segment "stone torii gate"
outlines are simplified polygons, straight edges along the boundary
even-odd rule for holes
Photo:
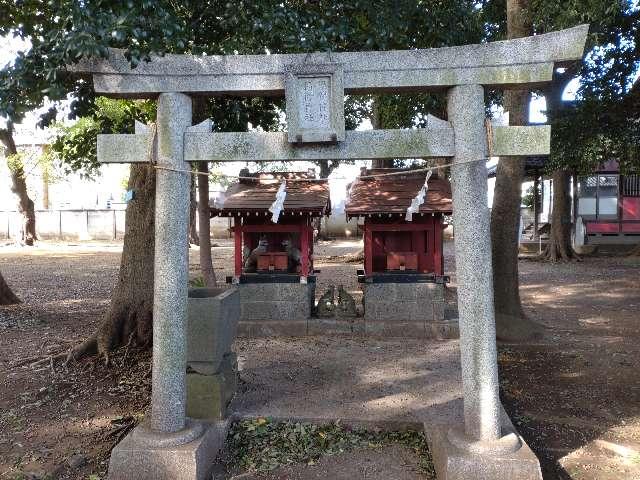
[[[152,400],[150,418],[113,449],[108,478],[169,479],[203,479],[220,447],[226,430],[224,426],[198,423],[185,418],[186,332],[188,271],[187,238],[190,175],[188,161],[251,161],[451,157],[456,259],[464,415],[464,424],[439,432],[427,431],[439,478],[541,478],[537,460],[511,427],[499,401],[486,166],[488,154],[499,156],[548,155],[551,131],[549,126],[495,127],[486,141],[484,88],[534,88],[551,81],[554,67],[582,58],[588,27],[584,25],[559,32],[501,42],[434,49],[401,51],[223,56],[166,55],[132,69],[120,50],[111,50],[107,59],[89,59],[68,68],[72,71],[92,75],[96,93],[117,98],[157,98],[157,132],[139,130],[134,135],[100,135],[98,139],[98,161],[123,163],[148,161],[149,152],[155,150],[157,163]],[[425,129],[399,130],[344,131],[343,94],[419,92],[436,90],[448,92],[448,122],[430,116]],[[210,122],[192,128],[192,95],[286,96],[288,132],[211,133]]]

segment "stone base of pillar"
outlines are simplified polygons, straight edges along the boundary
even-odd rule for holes
[[[198,437],[186,443],[177,445],[171,440],[167,442],[167,435],[151,432],[143,426],[138,426],[117,445],[112,451],[109,465],[108,480],[202,480],[211,478],[211,469],[216,458],[223,447],[231,421],[227,420],[213,423],[201,423],[203,433]]]
[[[472,478],[476,480],[542,480],[539,461],[533,452],[525,442],[517,433],[505,412],[503,410],[502,421],[502,429],[505,435],[499,442],[465,442],[462,432],[464,426],[461,424],[452,428],[450,424],[433,424],[425,425],[425,430],[437,475],[438,480],[466,480]]]

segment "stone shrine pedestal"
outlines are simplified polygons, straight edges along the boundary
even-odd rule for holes
[[[253,337],[281,335],[288,336],[303,336],[307,334],[308,324],[311,317],[315,301],[316,277],[310,276],[306,278],[306,283],[301,283],[299,275],[281,274],[255,274],[240,276],[238,287],[240,294],[240,310],[239,335]]]
[[[367,335],[380,335],[398,337],[439,338],[458,338],[458,328],[457,319],[445,319],[445,285],[440,283],[421,281],[411,281],[411,275],[402,276],[404,281],[400,281],[398,274],[379,275],[362,284],[364,311],[364,330]],[[397,277],[398,281],[393,280]]]

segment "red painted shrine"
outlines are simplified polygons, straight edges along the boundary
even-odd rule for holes
[[[313,220],[330,213],[330,198],[327,180],[317,180],[314,173],[300,172],[273,172],[255,174],[250,178],[242,178],[228,189],[222,204],[211,208],[212,216],[225,216],[234,218],[233,232],[235,241],[234,257],[234,275],[237,280],[266,274],[277,275],[282,279],[281,275],[298,276],[303,283],[313,272]],[[276,195],[284,180],[286,196],[276,223],[272,220],[273,214],[269,209],[276,199]]]
[[[443,248],[442,231],[445,226],[443,216],[452,213],[451,187],[447,179],[440,178],[435,174],[429,179],[427,194],[417,213],[413,213],[411,222],[405,219],[407,209],[424,184],[427,172],[396,169],[363,169],[360,176],[350,186],[345,210],[348,218],[359,217],[364,219],[364,277],[370,280],[381,275],[402,273],[410,275],[431,276],[435,281],[443,277]],[[392,175],[378,176],[373,175],[392,173]]]

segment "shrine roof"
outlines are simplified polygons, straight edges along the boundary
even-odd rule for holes
[[[350,186],[345,207],[345,211],[348,217],[355,217],[376,214],[405,214],[412,201],[424,184],[427,172],[398,169],[370,169],[363,172]],[[451,186],[448,180],[434,176],[429,179],[426,200],[420,207],[419,213],[441,213],[448,214],[452,213],[452,201]],[[378,175],[384,173],[394,173],[394,175],[370,177],[366,175]]]
[[[315,175],[307,172],[272,172],[268,173],[250,174],[252,178],[242,178],[228,188],[221,202],[211,205],[211,216],[225,216],[267,213],[269,208],[276,199],[276,194],[283,180],[286,180],[286,194],[283,213],[304,213],[314,216],[329,215],[331,210],[329,186],[327,180],[315,179]]]

